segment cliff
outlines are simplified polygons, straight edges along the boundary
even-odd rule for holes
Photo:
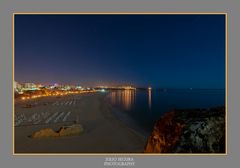
[[[155,124],[153,130],[148,139],[144,151],[146,153],[225,153],[225,107],[217,107],[219,108],[203,109],[191,109],[173,110],[175,111],[165,113]]]

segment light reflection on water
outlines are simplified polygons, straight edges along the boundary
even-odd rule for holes
[[[197,89],[193,90],[187,89],[157,90],[149,89],[147,90],[117,90],[108,92],[108,96],[110,103],[123,112],[127,112],[127,114],[141,125],[142,127],[150,130],[157,119],[158,119],[166,112],[176,108],[177,109],[200,108],[208,108],[220,106],[224,106],[225,102],[225,94],[224,89]]]
[[[124,108],[123,109],[127,111],[131,110],[134,105],[134,104],[136,100],[136,90],[119,90],[117,91],[113,91],[109,93],[110,100],[113,105],[119,105]],[[147,93],[148,108],[151,112],[152,104],[152,91],[150,88]]]
[[[152,101],[152,92],[150,88],[148,91],[148,106],[151,111]]]
[[[111,103],[115,105],[120,104],[121,104],[124,109],[125,110],[130,111],[132,107],[135,102],[136,92],[135,90],[118,90],[120,91],[116,91],[110,92],[109,96],[110,96]]]

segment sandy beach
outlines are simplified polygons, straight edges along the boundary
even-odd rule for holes
[[[90,153],[142,153],[146,142],[146,138],[132,129],[128,127],[122,122],[112,113],[112,109],[110,105],[105,99],[107,93],[90,93],[88,94],[78,94],[66,96],[60,98],[54,97],[47,97],[31,100],[22,101],[20,100],[15,102],[15,153]],[[74,136],[51,138],[38,138],[34,139],[29,137],[34,132],[44,128],[50,128],[57,130],[64,125],[72,125],[76,120],[83,126],[84,130],[82,134],[78,136]],[[33,108],[23,108],[27,103],[34,104]]]

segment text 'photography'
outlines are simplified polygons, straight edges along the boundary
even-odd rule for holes
[[[155,154],[226,154],[226,61],[227,57],[226,52],[226,14],[208,14],[204,13],[172,14],[160,13],[130,14],[126,13],[118,14],[110,13],[88,14],[81,13],[75,14],[19,13],[13,15],[13,29],[14,71],[13,85],[14,95],[13,127],[14,153],[21,154]]]

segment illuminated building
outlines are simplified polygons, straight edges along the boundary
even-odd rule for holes
[[[76,86],[77,91],[78,90],[82,90],[83,88],[82,87],[78,85],[79,86]]]
[[[23,91],[24,90],[39,90],[39,88],[33,83],[24,83]]]
[[[14,86],[14,91],[20,93],[22,93],[22,88],[23,88],[21,84],[15,81],[14,82],[13,86],[14,84],[13,88]]]

